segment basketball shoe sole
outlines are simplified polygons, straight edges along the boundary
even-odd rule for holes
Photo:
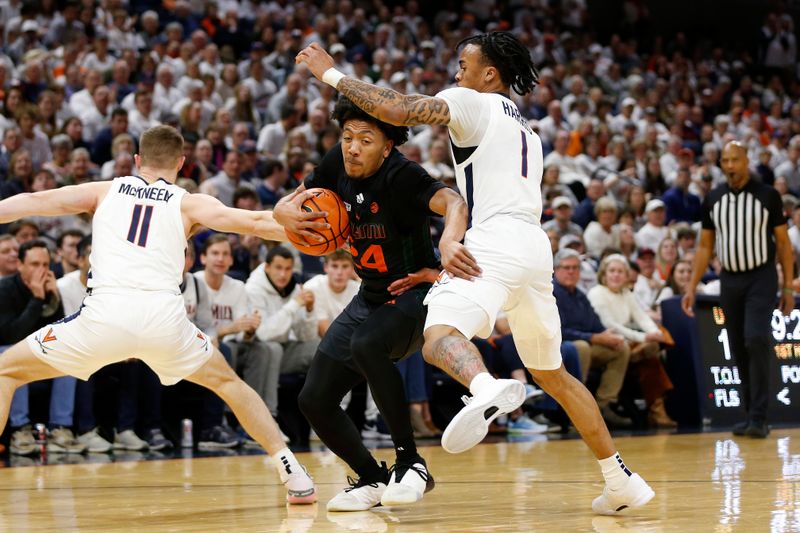
[[[470,398],[465,395],[462,399],[466,405],[452,420],[443,433],[441,443],[443,448],[450,453],[461,453],[473,447],[482,441],[488,433],[489,426],[494,419],[503,414],[508,414],[521,406],[525,399],[526,393],[524,384],[516,380],[510,379],[499,379],[487,385],[479,394]]]

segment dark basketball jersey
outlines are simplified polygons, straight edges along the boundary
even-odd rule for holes
[[[425,267],[438,268],[439,264],[431,240],[429,217],[436,214],[429,210],[429,203],[434,194],[445,186],[428,175],[424,169],[394,149],[375,174],[365,179],[351,179],[345,172],[341,145],[337,144],[326,154],[317,168],[303,181],[307,189],[318,187],[334,191],[342,198],[348,212],[351,232],[349,243],[357,271],[362,280],[361,294],[368,300],[375,303],[382,303],[393,298],[386,289],[392,282]]]

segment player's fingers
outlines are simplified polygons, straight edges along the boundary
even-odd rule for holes
[[[328,212],[324,211],[313,211],[311,212],[302,212],[300,215],[300,219],[304,221],[317,219],[321,218],[325,218],[328,216]]]
[[[310,239],[317,242],[324,242],[326,239],[322,236],[316,233],[308,231],[303,230],[296,232],[300,235],[306,238],[306,239]]]
[[[472,258],[465,255],[457,256],[458,261],[462,267],[470,271],[475,273],[479,273],[480,271],[476,261]]]
[[[473,281],[474,279],[473,275],[469,272],[466,271],[460,267],[454,265],[450,265],[448,269],[452,276],[464,279],[469,281]]]
[[[303,229],[326,230],[330,228],[330,224],[323,221],[306,220],[299,223],[299,228]]]
[[[297,193],[295,191],[296,196],[291,199],[291,202],[296,204],[299,206],[308,199],[312,197],[312,193],[307,190]]]
[[[473,268],[477,270],[478,273],[482,272],[482,270],[478,264],[477,261],[471,253],[466,248],[462,248],[462,251],[470,263],[470,264]]]

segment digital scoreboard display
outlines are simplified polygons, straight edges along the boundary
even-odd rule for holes
[[[713,425],[729,425],[743,420],[743,399],[740,372],[732,355],[724,313],[720,305],[710,301],[698,301],[696,314],[702,360],[703,382],[705,386],[703,417]],[[800,309],[795,309],[787,316],[775,309],[771,318],[772,334],[774,341],[773,349],[769,356],[770,398],[768,418],[770,422],[800,422]]]

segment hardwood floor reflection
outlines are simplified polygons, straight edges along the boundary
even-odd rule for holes
[[[590,501],[603,490],[598,466],[581,441],[537,441],[480,445],[466,454],[450,455],[438,447],[421,448],[438,485],[418,506],[357,513],[326,513],[325,502],[345,486],[346,471],[342,463],[326,451],[297,455],[316,476],[321,503],[313,506],[287,508],[283,502],[284,491],[265,456],[248,456],[177,459],[159,461],[73,464],[0,469],[0,531],[18,532],[53,529],[63,531],[276,531],[288,532],[357,531],[437,532],[442,531],[595,531],[599,532],[734,531],[800,531],[800,429],[775,430],[767,440],[733,439],[729,433],[710,433],[618,438],[617,443],[626,462],[646,478],[658,495],[647,507],[613,519],[592,514]],[[376,450],[378,458],[390,461],[391,450]]]

